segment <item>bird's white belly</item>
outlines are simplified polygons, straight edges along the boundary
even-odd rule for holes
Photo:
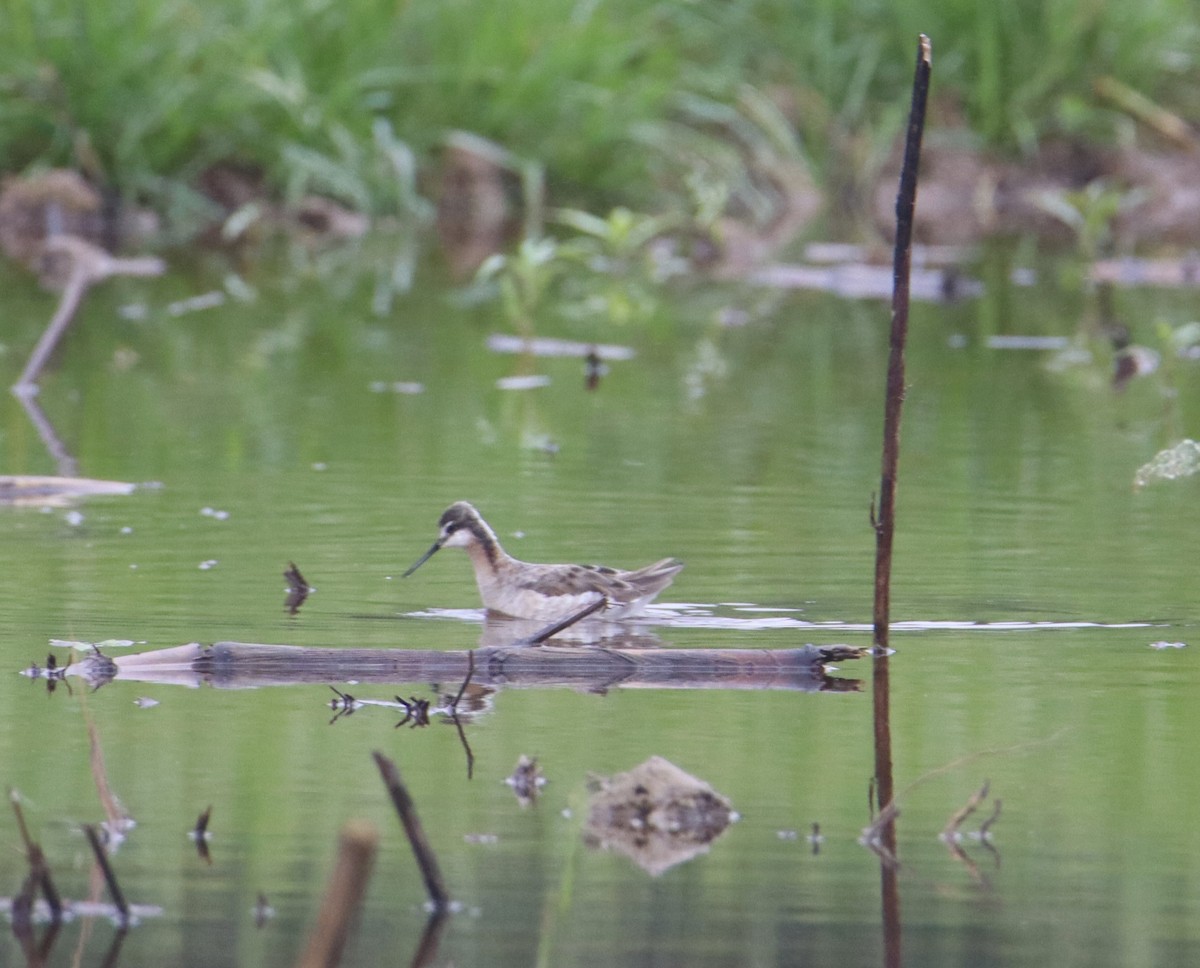
[[[603,598],[599,593],[593,592],[578,594],[547,595],[524,588],[504,587],[497,583],[486,586],[480,582],[480,592],[485,606],[490,610],[514,617],[548,623],[560,620],[583,610]],[[605,618],[619,617],[615,611],[606,610],[602,613]],[[620,606],[620,614],[626,614],[628,606]]]

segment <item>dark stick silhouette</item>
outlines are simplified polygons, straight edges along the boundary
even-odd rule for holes
[[[374,751],[373,756],[405,830],[423,878],[433,912],[448,910],[450,900],[435,856],[426,838],[415,809],[412,799],[402,781],[394,762],[379,751]]]
[[[880,494],[878,516],[874,523],[877,539],[874,610],[874,641],[878,648],[887,648],[890,601],[890,575],[894,529],[901,411],[905,394],[905,365],[904,356],[908,325],[912,232],[920,152],[931,69],[929,38],[921,34],[904,157],[896,206],[897,221],[894,258],[894,278]]]
[[[905,351],[909,312],[912,235],[920,152],[931,71],[931,46],[928,36],[919,36],[910,114],[896,206],[897,219],[894,258],[892,310],[878,517],[871,509],[877,544],[874,596],[873,710],[875,751],[875,796],[880,813],[876,851],[892,860],[881,864],[881,907],[884,941],[884,962],[887,968],[899,968],[902,956],[894,793],[891,746],[889,662],[890,580],[894,533],[901,411],[905,394]]]
[[[105,880],[109,893],[120,916],[120,927],[129,927],[130,915],[129,906],[120,888],[108,858],[105,848],[100,839],[96,826],[91,824],[85,824],[82,828]]]

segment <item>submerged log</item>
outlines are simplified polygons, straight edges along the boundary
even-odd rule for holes
[[[485,647],[470,652],[397,649],[331,649],[225,641],[206,646],[198,643],[130,655],[110,656],[88,655],[70,667],[68,672],[102,682],[113,678],[194,686],[205,684],[225,688],[353,681],[373,683],[452,682],[463,680],[474,662],[473,682],[483,687],[562,686],[600,690],[616,687],[670,688],[771,689],[810,691],[857,691],[860,681],[826,676],[825,663],[867,656],[868,650],[843,645],[807,646],[790,649],[634,649],[595,647]]]

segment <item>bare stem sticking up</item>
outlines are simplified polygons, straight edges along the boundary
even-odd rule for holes
[[[435,855],[426,838],[415,809],[412,799],[402,781],[394,762],[382,753],[375,751],[373,756],[405,830],[422,875],[432,909],[436,912],[448,910],[450,897],[443,880]]]
[[[874,641],[878,648],[887,648],[890,600],[890,573],[894,527],[901,411],[905,392],[904,354],[908,326],[912,231],[920,152],[931,69],[931,49],[928,37],[921,34],[912,95],[912,102],[896,209],[897,220],[894,259],[894,279],[879,509],[875,527],[877,539],[874,610]]]

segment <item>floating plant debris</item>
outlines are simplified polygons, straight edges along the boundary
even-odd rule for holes
[[[1135,488],[1141,488],[1156,480],[1172,480],[1193,475],[1200,469],[1200,444],[1190,439],[1185,439],[1177,444],[1156,454],[1151,461],[1141,466],[1135,474],[1134,483]]]
[[[614,849],[628,856],[654,877],[704,851],[737,818],[730,803],[707,784],[659,756],[653,756],[634,769],[611,777],[594,779],[588,819],[584,831],[585,842],[595,849]]]
[[[1193,252],[1181,258],[1171,259],[1139,259],[1130,257],[1096,262],[1091,268],[1090,277],[1093,282],[1108,283],[1125,286],[1147,286],[1170,287],[1200,286],[1200,256]]]
[[[541,388],[549,385],[551,381],[549,376],[537,374],[499,378],[496,382],[496,388],[504,390],[525,390]]]
[[[750,273],[747,278],[751,283],[783,289],[806,289],[832,293],[844,298],[859,299],[865,298],[884,299],[891,297],[893,284],[893,268],[889,266],[864,264],[818,265],[793,264],[776,264],[762,267]],[[955,267],[932,269],[912,269],[909,292],[913,299],[935,302],[946,302],[979,296],[984,289],[979,281],[965,276]]]
[[[593,356],[600,360],[614,361],[632,359],[636,354],[632,348],[619,345],[585,343],[545,337],[525,338],[504,334],[492,334],[487,339],[487,347],[495,352],[510,353],[523,353],[543,357],[575,357],[586,358]]]
[[[403,395],[417,395],[423,393],[425,389],[424,384],[419,382],[403,381],[375,381],[368,385],[372,393],[391,393]]]
[[[172,316],[179,316],[191,313],[219,307],[225,303],[226,299],[225,293],[219,290],[214,290],[170,303],[166,307],[167,313]]]
[[[91,642],[72,640],[62,640],[51,638],[48,643],[53,647],[70,649],[80,652],[91,652],[99,649],[112,648],[127,648],[136,645],[144,645],[145,641],[139,641],[123,639],[108,639],[95,642]]]
[[[987,337],[986,346],[990,349],[1017,350],[1064,350],[1070,345],[1070,339],[1064,336],[1044,335],[1000,334]]]

